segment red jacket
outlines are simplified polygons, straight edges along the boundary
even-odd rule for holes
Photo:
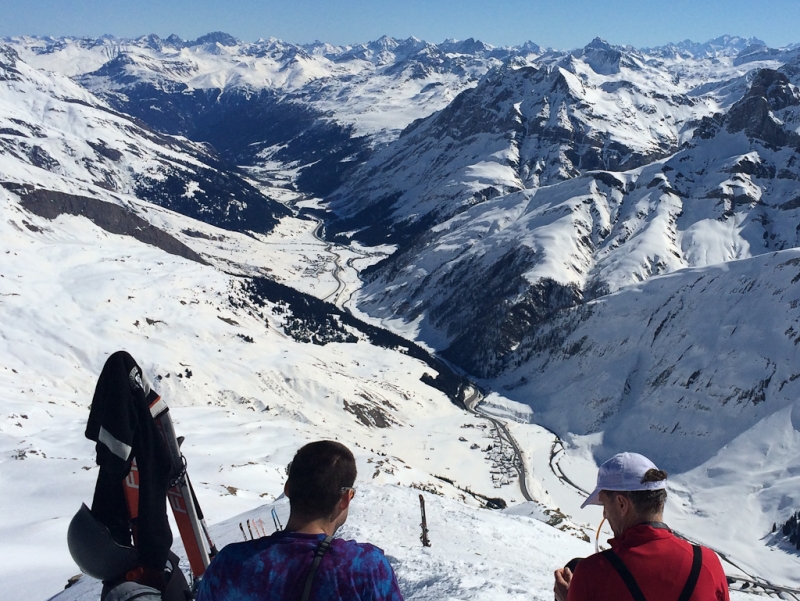
[[[677,601],[691,570],[693,555],[692,545],[676,537],[670,530],[642,524],[626,530],[621,538],[610,539],[611,547],[630,571],[648,601]],[[627,601],[633,599],[622,579],[606,558],[598,553],[581,561],[576,568],[568,590],[568,601]],[[727,580],[719,560],[715,553],[709,549],[702,548],[702,568],[691,601],[729,601]]]

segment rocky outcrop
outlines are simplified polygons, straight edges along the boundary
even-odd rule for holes
[[[367,222],[367,208],[361,214],[371,234],[401,225],[414,237],[393,256],[369,270],[360,308],[376,316],[400,316],[419,325],[421,338],[436,346],[452,361],[475,375],[492,379],[524,363],[535,353],[556,352],[548,346],[569,334],[569,328],[552,328],[566,313],[576,328],[585,314],[575,307],[651,278],[688,267],[693,268],[800,246],[800,203],[795,182],[800,181],[800,162],[794,142],[799,121],[800,95],[786,73],[764,69],[756,74],[746,95],[728,113],[705,118],[696,129],[696,137],[670,158],[633,170],[589,172],[536,190],[512,191],[495,183],[494,188],[499,193],[446,215],[441,204],[433,204],[429,213],[417,213],[416,221],[396,219],[405,201],[413,208],[415,200],[402,195],[385,198],[385,205],[372,205],[377,220]],[[549,131],[546,124],[535,132],[539,138],[555,131],[564,147],[576,139],[565,121]],[[552,87],[565,95],[575,84],[568,74],[560,71]],[[531,71],[518,75],[523,81],[543,81],[546,70]],[[460,112],[475,101],[470,94],[451,109]],[[419,214],[434,222],[414,232],[409,223],[424,223]],[[513,128],[514,121],[499,115],[497,122]],[[581,341],[571,343],[569,353],[578,353]],[[421,135],[423,124],[407,135]],[[490,132],[491,124],[482,123],[482,130]],[[480,113],[479,120],[488,118],[491,112]],[[467,145],[471,137],[458,132]]]
[[[420,230],[443,222],[487,197],[477,193],[492,186],[501,193],[553,184],[596,170],[631,170],[678,151],[681,120],[671,115],[688,115],[704,110],[696,100],[681,91],[672,80],[655,83],[662,75],[634,52],[611,46],[599,38],[581,50],[543,64],[511,60],[483,78],[476,88],[462,92],[444,110],[406,128],[399,139],[370,158],[328,201],[337,218],[328,230],[333,234],[357,230],[354,237],[369,243],[384,241],[406,246]],[[670,115],[654,122],[651,114]],[[631,74],[631,79],[620,79],[621,72]]]
[[[757,73],[746,96],[732,107],[727,116],[727,130],[732,133],[743,131],[749,138],[758,140],[775,148],[789,146],[800,150],[800,135],[785,128],[784,123],[775,116],[775,112],[800,105],[800,91],[792,85],[786,75],[777,71],[765,69]]]
[[[63,214],[85,217],[104,230],[113,234],[130,236],[139,241],[156,247],[170,254],[182,257],[204,265],[209,265],[202,257],[174,237],[151,224],[141,217],[119,205],[94,198],[39,188],[27,184],[22,185],[5,182],[0,182],[2,186],[20,197],[20,206],[38,216],[52,220]]]

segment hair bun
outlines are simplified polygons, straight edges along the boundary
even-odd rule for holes
[[[640,483],[653,482],[658,482],[666,480],[668,476],[667,472],[654,468],[650,468],[645,474]]]

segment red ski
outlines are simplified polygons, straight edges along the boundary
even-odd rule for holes
[[[173,478],[167,497],[181,536],[193,576],[198,579],[203,575],[216,550],[207,528],[186,471],[186,466],[166,402],[160,396],[150,404],[150,412],[169,451],[172,467]],[[134,458],[128,477],[125,481],[125,492],[130,517],[133,522],[138,517],[139,495],[139,472]],[[136,532],[134,527],[134,544],[136,544]]]

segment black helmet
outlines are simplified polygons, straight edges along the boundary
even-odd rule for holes
[[[137,566],[138,562],[138,552],[132,547],[121,545],[114,541],[108,528],[94,517],[86,504],[82,506],[72,519],[69,526],[67,538],[70,554],[82,572],[99,580],[109,580],[123,575]]]

